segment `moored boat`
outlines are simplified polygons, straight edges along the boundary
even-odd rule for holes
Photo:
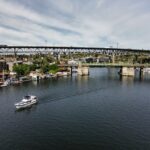
[[[2,82],[4,83],[0,85],[0,87],[5,87],[9,85],[9,82],[8,81],[4,81],[6,82]]]

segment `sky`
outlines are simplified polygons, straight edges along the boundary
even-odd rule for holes
[[[31,45],[38,46],[42,45],[51,46],[81,46],[90,47],[111,47],[147,49],[150,49],[150,0],[0,0],[0,45]]]

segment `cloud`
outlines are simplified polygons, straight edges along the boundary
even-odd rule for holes
[[[114,0],[113,2],[110,0],[94,0],[90,1],[84,0],[78,0],[74,1],[68,0],[42,0],[1,0],[0,7],[0,43],[10,45],[44,45],[46,40],[48,45],[83,46],[106,47],[111,46],[116,47],[118,42],[120,47],[133,48],[142,48],[149,49],[150,45],[149,41],[150,37],[150,33],[149,29],[150,23],[149,19],[150,15],[150,9],[149,11],[150,2],[147,0],[142,1],[140,0],[125,0],[127,1]]]

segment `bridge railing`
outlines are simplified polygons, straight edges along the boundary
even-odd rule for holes
[[[81,64],[86,66],[93,67],[150,67],[150,63],[141,64],[137,63],[133,64],[134,63],[83,63]]]
[[[100,53],[113,54],[125,54],[129,52],[132,53],[146,53],[150,54],[150,50],[138,49],[119,48],[109,48],[93,47],[74,47],[58,46],[14,46],[0,45],[0,54],[4,53],[13,54],[15,52],[19,54],[41,53],[56,52],[60,53],[63,52],[73,52],[90,53]]]

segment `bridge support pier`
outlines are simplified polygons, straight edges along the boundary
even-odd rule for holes
[[[121,75],[124,76],[134,76],[135,75],[135,71],[134,67],[122,67],[120,71]]]
[[[143,79],[144,73],[144,68],[142,67],[140,67],[139,78],[142,79]]]
[[[18,49],[14,48],[14,61],[17,61],[17,50]]]
[[[113,53],[112,58],[112,62],[114,65],[115,61],[115,55]]]
[[[89,67],[85,66],[82,66],[81,62],[80,64],[79,62],[78,71],[77,69],[78,74],[83,76],[84,75],[89,75]]]
[[[72,77],[73,71],[73,66],[70,66],[68,69],[70,70],[70,74]]]
[[[89,75],[89,67],[78,67],[78,74],[83,76],[84,75]]]

